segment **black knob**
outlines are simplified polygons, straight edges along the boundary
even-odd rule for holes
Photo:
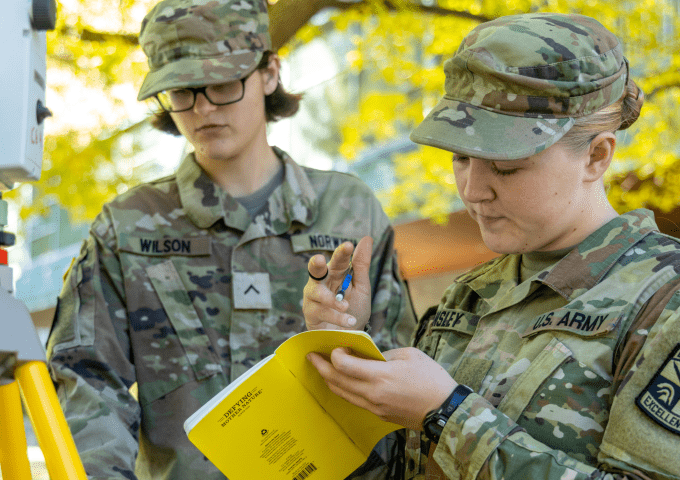
[[[57,11],[56,0],[32,0],[32,10],[31,14],[32,20],[32,26],[37,30],[52,30],[55,28],[56,24]]]
[[[52,116],[52,112],[46,107],[42,104],[41,100],[37,100],[37,107],[36,111],[37,117],[36,116],[38,125],[42,123],[45,118]]]
[[[0,232],[0,246],[4,247],[7,246],[7,247],[15,245],[16,238],[15,234],[9,232],[1,231]]]

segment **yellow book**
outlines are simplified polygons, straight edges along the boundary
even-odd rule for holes
[[[359,331],[330,330],[314,330],[300,333],[291,337],[278,347],[275,352],[258,363],[225,388],[186,420],[183,426],[191,442],[230,480],[250,480],[254,479],[285,480],[342,480],[357,468],[368,458],[372,449],[383,436],[402,427],[382,420],[374,414],[353,405],[332,393],[314,367],[305,357],[308,352],[317,352],[328,355],[337,347],[348,347],[357,356],[382,361],[386,361],[368,333]]]

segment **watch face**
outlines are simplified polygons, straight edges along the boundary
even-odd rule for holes
[[[451,399],[448,403],[444,409],[444,413],[448,416],[450,416],[460,404],[464,401],[468,394],[468,392],[462,392],[458,390],[455,390]]]

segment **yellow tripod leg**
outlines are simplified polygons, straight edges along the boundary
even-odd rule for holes
[[[40,447],[44,455],[47,469],[52,480],[87,480],[84,468],[76,449],[73,439],[58,401],[56,393],[45,363],[37,361],[32,361],[15,368],[15,377],[18,381],[28,413]]]
[[[31,480],[30,465],[27,454],[27,445],[19,387],[15,380],[10,383],[0,386],[0,465],[3,478],[15,480]]]

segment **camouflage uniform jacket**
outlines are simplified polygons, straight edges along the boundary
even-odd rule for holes
[[[409,431],[406,450],[407,478],[494,479],[679,479],[680,473],[680,240],[658,233],[651,211],[638,210],[616,217],[587,238],[559,262],[518,284],[520,255],[504,255],[466,273],[448,288],[440,306],[422,318],[415,336],[416,345],[449,371],[457,382],[470,386],[473,391],[448,420],[436,447],[417,432]]]
[[[282,150],[274,149],[285,165],[284,183],[271,194],[264,212],[252,219],[242,205],[215,185],[189,154],[173,176],[140,185],[105,205],[65,280],[48,345],[49,363],[62,405],[89,478],[225,479],[188,440],[182,424],[195,410],[250,367],[269,354],[287,338],[306,328],[301,309],[303,287],[308,281],[307,262],[317,252],[329,256],[342,240],[356,241],[367,234],[376,239],[370,273],[374,290],[371,323],[376,342],[383,350],[408,342],[416,323],[401,283],[393,247],[393,230],[377,199],[366,185],[351,175],[299,167]],[[138,401],[130,390],[137,383]]]

